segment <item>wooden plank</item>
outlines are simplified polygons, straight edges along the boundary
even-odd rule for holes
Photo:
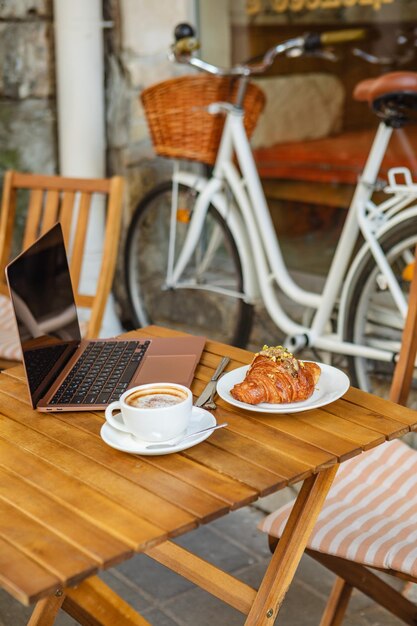
[[[117,490],[119,498],[125,491],[127,498],[133,497],[134,482],[140,489],[136,496],[141,498],[142,504],[152,511],[152,521],[169,530],[173,524],[193,524],[196,516],[203,523],[229,510],[227,504],[216,497],[206,494],[176,478],[159,471],[154,467],[138,460],[133,461],[133,457],[122,452],[116,451],[105,444],[98,435],[104,419],[88,413],[67,414],[59,417],[31,413],[30,426],[38,432],[49,437],[46,445],[50,446],[49,438],[58,442],[53,448],[48,448],[51,452],[51,458],[62,451],[61,445],[69,446],[65,468],[74,461],[70,450],[76,451],[78,465],[82,465],[90,473],[97,473],[97,463],[103,472],[100,477],[104,484],[112,482]],[[18,411],[19,402],[9,399],[8,407],[3,401],[3,413],[13,417]],[[71,422],[84,424],[84,429],[75,428]],[[156,501],[155,496],[161,497],[162,501]],[[90,422],[88,431],[85,427]],[[172,500],[176,505],[169,505]],[[79,460],[77,455],[83,455]]]
[[[26,383],[26,378],[23,364],[19,363],[11,368],[4,370],[0,372],[0,382],[4,379],[1,377],[5,377],[5,380],[9,380],[11,378],[21,380]]]
[[[73,190],[68,190],[63,192],[60,210],[59,220],[61,224],[63,232],[64,239],[67,250],[70,250],[70,239],[71,227],[73,215],[74,207],[74,203],[76,195]]]
[[[50,527],[46,529],[44,525],[39,523],[4,501],[0,501],[0,537],[18,549],[53,575],[57,576],[64,585],[72,584],[97,571],[97,561],[63,539]]]
[[[28,555],[23,553],[17,548],[0,537],[0,584],[7,592],[24,605],[28,605],[33,602],[37,601],[41,596],[53,594],[61,584],[59,578],[31,559]]]
[[[92,487],[120,505],[168,532],[180,532],[195,526],[195,517],[149,491],[116,474],[111,470],[79,453],[77,449],[65,445],[27,427],[26,423],[32,423],[27,413],[20,411],[17,421],[8,420],[0,415],[0,421],[2,436],[28,451],[47,461],[56,468],[68,473],[81,482]],[[44,414],[41,418],[46,432],[53,427],[54,417]],[[3,412],[17,413],[16,409],[12,410],[9,406],[4,408]],[[38,419],[37,414],[30,412],[32,421]],[[4,406],[4,397],[0,399]],[[107,446],[103,441],[102,446]]]
[[[310,411],[297,414],[294,418],[302,422],[313,424],[316,428],[320,428],[327,433],[330,441],[334,433],[352,442],[356,446],[360,446],[364,451],[384,442],[386,437],[376,432],[365,427],[343,419],[335,415],[329,413],[321,409],[317,409]]]
[[[357,388],[350,387],[344,397],[344,400],[378,413],[408,426],[412,430],[417,430],[417,412],[414,410],[366,392]]]
[[[76,513],[69,507],[56,500],[49,495],[10,472],[0,468],[0,500],[16,508],[47,528],[51,528],[67,541],[96,561],[102,567],[108,567],[132,556],[133,552],[126,542],[121,541],[110,535]],[[45,514],[46,510],[48,514],[46,518]]]
[[[166,539],[167,535],[164,530],[131,512],[130,508],[126,508],[114,502],[99,491],[54,466],[47,460],[43,460],[25,449],[21,449],[11,440],[7,440],[0,436],[0,466],[22,477],[26,482],[40,490],[55,500],[62,506],[71,510],[78,516],[96,526],[104,532],[124,543],[134,550],[139,550],[154,544],[156,541]]]
[[[54,432],[49,434],[68,446],[77,447],[78,451],[101,464],[121,476],[166,500],[171,501],[192,515],[198,517],[201,522],[206,522],[222,513],[226,513],[229,508],[225,502],[215,496],[203,492],[182,480],[181,475],[173,476],[161,471],[154,465],[148,464],[146,456],[132,455],[117,451],[103,444],[102,440],[97,435],[97,426],[101,427],[103,420],[90,414],[84,413],[77,422],[77,429],[69,429],[65,427],[66,424],[70,425],[70,418],[60,415],[55,424]],[[81,419],[83,426],[81,433],[77,433]],[[94,437],[86,436],[85,432],[92,433]]]
[[[201,504],[202,508],[210,510],[215,505],[220,512],[223,503],[244,505],[252,501],[256,496],[256,492],[246,485],[214,472],[205,467],[192,462],[180,455],[172,455],[150,456],[136,455],[141,461],[141,465],[135,464],[136,471],[132,473],[131,455],[121,454],[115,455],[113,451],[108,451],[106,456],[111,467],[124,475],[129,471],[129,479],[134,480],[140,480],[143,486],[151,486],[156,493],[163,495],[157,490],[161,482],[163,490],[167,490],[166,495],[170,494],[176,502],[181,501],[182,506],[188,510],[186,502],[173,490],[177,484],[182,493],[185,489],[184,498],[191,498],[190,508],[194,510],[202,496],[205,501]],[[75,424],[73,419],[62,412],[56,419],[93,433],[97,432],[96,422],[101,426],[103,419],[101,415],[89,413],[79,414]],[[96,442],[94,448],[94,458],[104,461],[106,451],[100,443]],[[93,451],[91,441],[89,438],[87,448],[90,455]],[[198,515],[204,515],[201,510]]]
[[[359,410],[357,406],[342,400],[339,400],[321,409],[327,412],[333,414],[355,424],[361,425],[365,424],[368,429],[373,430],[378,433],[389,439],[397,438],[409,432],[409,426],[391,418],[383,416],[376,412],[365,408]]]
[[[227,455],[227,466],[233,467],[233,477],[228,476],[223,466],[221,475],[215,470],[188,459],[186,476],[189,481],[194,480],[196,468],[203,475],[196,486],[206,491],[213,488],[213,495],[221,498],[231,506],[236,506],[236,502],[241,501],[242,505],[251,502],[258,492],[258,486],[263,493],[271,491],[269,485],[277,485],[277,475],[268,470],[264,472],[250,463],[242,463],[232,455]],[[4,393],[6,386],[9,391],[13,388],[13,397],[20,398],[26,391],[26,386],[18,379],[0,376],[0,387]],[[69,413],[59,414],[59,419],[86,428],[90,421],[90,413],[78,413],[74,419],[75,414]],[[174,456],[164,457],[147,457],[146,462],[159,467],[175,462],[174,459],[178,459],[177,463],[181,463],[181,457]],[[242,471],[236,475],[235,468],[237,462]],[[251,484],[246,484],[243,475],[251,479]],[[284,486],[285,482],[281,476],[278,479],[278,483]],[[127,459],[126,455],[119,453],[118,458]],[[93,427],[89,424],[88,428],[90,432]],[[187,459],[183,457],[183,462],[187,464]],[[193,471],[191,472],[190,463],[192,463]],[[145,461],[145,457],[141,458]]]
[[[181,454],[218,472],[243,482],[258,491],[259,495],[266,495],[286,486],[288,482],[286,478],[278,473],[275,468],[265,468],[257,465],[249,460],[244,459],[229,452],[213,446],[209,443],[204,442],[196,446],[185,450]]]
[[[313,445],[307,440],[301,441],[290,434],[283,432],[279,432],[262,423],[247,412],[238,415],[233,411],[225,411],[222,407],[217,407],[216,416],[220,422],[227,421],[229,430],[252,440],[254,445],[261,445],[273,448],[276,452],[277,448],[280,454],[297,463],[299,462],[315,470],[336,462],[337,458],[332,454]],[[275,417],[279,421],[279,415]]]
[[[99,335],[101,324],[114,276],[119,245],[122,213],[124,179],[118,175],[111,178],[110,187],[110,191],[106,208],[106,221],[100,271],[98,277],[94,302],[91,311],[87,329],[85,337],[96,337]]]
[[[22,245],[22,249],[24,249],[33,243],[39,235],[39,227],[41,220],[43,204],[43,191],[39,189],[35,189],[31,191],[30,196],[23,240]]]
[[[20,374],[23,370],[23,366],[1,371],[0,376],[0,391],[3,396],[18,400],[28,408],[26,409],[32,409],[28,387],[26,380],[22,378]],[[15,371],[18,376],[15,376]]]
[[[75,234],[70,262],[70,269],[72,285],[75,293],[76,304],[77,302],[77,296],[79,289],[79,285],[81,273],[84,248],[86,238],[89,213],[91,201],[91,193],[83,192],[80,198]]]
[[[327,432],[315,427],[314,422],[310,423],[302,422],[294,418],[293,414],[280,414],[279,416],[275,414],[257,414],[256,420],[265,424],[276,430],[278,433],[283,432],[290,434],[301,441],[306,441],[315,445],[337,457],[339,461],[344,461],[362,452],[362,448],[357,445],[356,447],[347,439],[339,435],[335,435],[330,439]]]
[[[314,468],[312,465],[296,460],[284,455],[280,450],[269,448],[269,449],[255,441],[239,435],[226,429],[222,429],[214,433],[210,438],[210,444],[230,453],[244,460],[250,460],[252,464],[265,469],[269,469],[280,474],[290,483],[304,479],[312,473]]]
[[[58,218],[58,212],[60,196],[59,191],[55,190],[47,191],[44,212],[42,223],[41,234],[45,233],[57,222]]]
[[[148,457],[147,462],[161,468],[172,476],[181,475],[181,479],[189,484],[193,484],[203,491],[217,496],[222,499],[234,508],[238,502],[241,507],[249,504],[257,498],[257,491],[242,482],[219,473],[184,456],[185,455],[167,455],[156,457]]]
[[[71,190],[75,187],[86,192],[94,192],[109,193],[110,184],[107,179],[99,178],[75,178],[34,174],[23,173],[19,172],[14,172],[13,183],[14,187],[41,189],[64,190]]]

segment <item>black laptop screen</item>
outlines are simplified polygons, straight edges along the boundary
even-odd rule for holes
[[[79,325],[61,226],[57,224],[7,266],[6,272],[22,346],[22,350],[30,391],[34,405],[60,372],[63,366],[81,341]]]

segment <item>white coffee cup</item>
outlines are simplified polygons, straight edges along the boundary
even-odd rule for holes
[[[132,388],[123,393],[119,400],[111,403],[105,410],[105,418],[112,427],[122,432],[129,433],[138,439],[148,442],[161,442],[177,438],[185,433],[190,421],[192,409],[192,394],[189,388],[182,385],[171,383],[151,383]],[[116,408],[120,411],[117,415],[112,415]]]

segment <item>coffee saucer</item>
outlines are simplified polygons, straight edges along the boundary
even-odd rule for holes
[[[210,430],[200,434],[196,434],[195,437],[190,437],[176,445],[168,445],[164,448],[162,442],[159,450],[150,450],[146,448],[149,442],[142,442],[134,438],[128,433],[124,433],[117,430],[105,422],[101,429],[100,434],[104,442],[113,448],[129,453],[148,455],[159,455],[175,453],[189,448],[207,439],[212,434]],[[184,436],[192,434],[205,428],[209,428],[216,425],[216,420],[212,414],[204,409],[193,406],[190,422]]]

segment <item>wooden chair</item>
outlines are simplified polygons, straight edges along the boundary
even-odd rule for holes
[[[5,173],[0,218],[0,367],[10,365],[12,361],[20,360],[20,351],[4,273],[4,268],[12,257],[26,247],[58,221],[61,223],[69,259],[71,277],[77,306],[89,309],[90,313],[84,335],[89,338],[98,336],[101,326],[106,303],[110,292],[115,268],[120,232],[122,207],[123,179],[117,176],[106,179],[83,179],[23,173],[11,171]],[[80,293],[80,281],[89,217],[92,211],[105,211],[105,230],[101,263],[95,295]],[[16,246],[15,239],[16,228],[22,219],[18,211],[24,207],[23,229],[21,244]],[[105,199],[98,204],[92,201],[96,196]]]
[[[319,626],[338,626],[342,623],[352,591],[357,588],[407,624],[417,625],[417,606],[375,574],[372,569],[383,572],[410,583],[417,583],[417,452],[400,440],[395,440],[352,459],[341,466],[330,491],[308,544],[307,554],[335,573],[337,577]],[[408,313],[403,334],[401,350],[391,385],[390,398],[393,402],[405,404],[409,393],[417,350],[417,271],[415,269],[410,289]],[[271,550],[275,549],[289,514],[292,502],[262,520],[260,529],[268,533]],[[414,262],[417,269],[417,248]]]

